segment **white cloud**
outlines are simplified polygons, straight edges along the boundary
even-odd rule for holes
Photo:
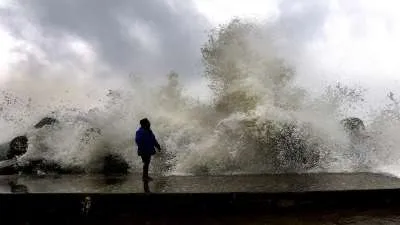
[[[225,23],[234,17],[248,17],[262,19],[267,19],[265,18],[276,16],[278,12],[277,4],[276,0],[217,0],[194,0],[195,3],[199,11],[209,19],[212,23],[217,24]]]
[[[400,76],[400,65],[398,61],[400,54],[400,15],[397,11],[400,5],[397,0],[384,0],[378,2],[374,0],[332,0],[322,1],[274,0],[194,0],[195,7],[215,25],[227,22],[234,17],[247,17],[280,22],[276,25],[286,30],[286,36],[281,51],[297,63],[300,74],[306,78],[303,82],[316,86],[325,80],[333,81],[340,80],[365,83],[371,86],[379,84],[383,86],[388,83],[393,85]],[[22,42],[23,46],[38,57],[52,59],[52,55],[45,57],[36,43],[49,43],[40,30],[44,24],[45,33],[52,35],[56,32],[73,32],[84,37],[65,42],[68,48],[91,67],[102,59],[113,62],[118,70],[123,63],[129,70],[132,63],[136,61],[136,68],[148,64],[173,69],[170,65],[177,66],[185,65],[187,71],[194,71],[195,59],[183,63],[187,58],[201,55],[199,49],[203,39],[195,36],[204,35],[204,27],[197,29],[199,24],[190,24],[194,20],[189,9],[186,14],[170,19],[180,13],[182,2],[174,0],[166,0],[172,10],[170,14],[166,13],[163,18],[158,18],[156,7],[154,7],[154,17],[149,17],[142,24],[139,16],[127,19],[122,24],[127,35],[113,35],[102,31],[107,29],[88,17],[86,9],[79,13],[83,18],[76,19],[67,13],[63,13],[65,6],[59,6],[60,2],[50,6],[60,11],[60,15],[56,14],[48,15],[55,18],[49,26],[44,19],[41,24],[23,24],[20,34],[33,36],[29,42]],[[23,54],[12,53],[11,49],[21,43],[16,44],[16,39],[8,34],[4,29],[0,29],[1,44],[0,63],[2,70]],[[114,29],[116,24],[109,22],[113,19],[108,13],[106,18],[102,13],[98,18],[104,19],[101,23]],[[8,0],[0,0],[0,8],[13,3]],[[166,26],[178,23],[182,25],[176,27],[172,33]],[[130,16],[130,10],[126,9],[120,16]],[[137,48],[128,48],[132,42],[139,43]],[[192,48],[180,48],[180,44],[186,44]],[[107,1],[103,1],[105,13],[108,6]],[[154,20],[161,24],[152,26]],[[180,41],[174,41],[178,36],[182,36]],[[161,23],[167,18],[169,18],[165,25]],[[181,58],[170,57],[181,54]],[[51,1],[42,1],[43,5]],[[184,22],[187,15],[190,19]],[[153,10],[153,4],[148,6]],[[58,38],[58,33],[52,38]],[[147,54],[142,54],[145,48]],[[85,28],[94,28],[92,31]],[[167,57],[161,55],[167,53]],[[39,30],[34,29],[37,25]],[[59,39],[64,42],[65,38]]]
[[[337,4],[334,4],[330,14],[325,23],[323,30],[323,37],[316,42],[310,44],[307,54],[312,54],[317,67],[319,67],[329,74],[329,71],[336,73],[342,72],[344,76],[350,76],[354,79],[363,79],[363,81],[372,84],[386,78],[391,79],[400,78],[400,65],[397,60],[400,56],[400,17],[391,9],[400,3],[395,2],[389,7],[382,4],[377,5],[375,1],[359,1],[358,4],[341,1]]]
[[[12,5],[12,0],[0,0],[0,7],[6,7],[10,5],[11,3]]]
[[[121,26],[123,26],[128,34],[127,36],[129,37],[128,41],[131,42],[133,46],[138,43],[140,43],[141,48],[142,48],[149,51],[149,53],[154,55],[159,54],[161,49],[160,47],[159,36],[156,31],[153,30],[151,26],[151,22],[150,24],[146,21],[139,21],[141,20],[133,21],[129,21],[131,20],[121,18],[120,20]]]
[[[12,54],[13,47],[16,45],[17,41],[7,32],[0,26],[0,78],[0,83],[5,81],[5,80],[9,78],[10,74],[8,73],[9,67],[9,65],[17,60],[15,54]]]

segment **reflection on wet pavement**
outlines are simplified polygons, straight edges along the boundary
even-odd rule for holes
[[[15,190],[23,188],[19,185],[25,185],[27,190],[31,193],[141,193],[145,192],[160,193],[215,193],[238,192],[297,192],[318,191],[341,190],[391,189],[400,188],[400,179],[393,177],[369,173],[358,173],[348,174],[344,173],[332,174],[314,173],[316,174],[293,174],[271,175],[248,175],[226,176],[175,176],[155,177],[154,181],[144,184],[139,174],[134,174],[122,176],[86,175],[73,175],[51,176],[40,177],[34,176],[21,176],[17,177],[12,186]],[[10,193],[10,181],[11,177],[5,176],[0,176],[0,193]]]

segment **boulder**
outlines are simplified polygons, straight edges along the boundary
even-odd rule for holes
[[[0,169],[0,174],[14,174],[20,172],[28,174],[36,174],[40,171],[44,171],[46,173],[58,173],[62,174],[69,173],[81,173],[86,172],[81,168],[66,168],[58,163],[43,159],[36,159],[22,165],[18,165],[15,163],[8,163],[17,156],[20,156],[26,153],[28,148],[28,140],[27,136],[19,136],[12,139],[10,143],[5,143],[0,149],[0,159],[4,163]],[[118,155],[114,154],[107,154],[102,160],[103,167],[98,172],[106,174],[124,174],[128,173],[129,165],[125,159]],[[101,129],[94,127],[87,129],[84,133],[81,141],[87,144],[94,138],[102,134]],[[33,126],[36,130],[48,125],[53,125],[59,122],[55,118],[45,117]]]
[[[34,127],[34,128],[38,129],[44,127],[46,125],[52,125],[59,122],[58,121],[58,120],[54,118],[48,117],[46,117],[44,118],[37,123]]]
[[[9,160],[15,158],[16,156],[20,156],[26,153],[28,148],[28,139],[26,135],[22,135],[14,138],[8,143],[5,143],[1,145],[0,152],[0,160]],[[41,128],[47,125],[52,125],[58,122],[55,118],[47,117],[42,118],[37,124],[34,125],[34,128],[37,129]],[[7,174],[11,174],[19,172],[17,170],[21,169],[14,166],[12,166],[8,167],[0,168],[1,169],[0,173]],[[5,147],[3,146],[8,146],[9,147]],[[32,163],[35,164],[35,162]],[[30,167],[32,166],[27,166]]]
[[[12,140],[9,145],[9,149],[7,153],[7,159],[11,159],[17,156],[19,156],[25,154],[27,150],[28,146],[28,138],[25,136],[19,136],[13,139]]]
[[[16,166],[16,160],[3,160],[5,161],[0,161],[0,175],[6,175],[17,174],[18,172],[18,168]]]
[[[128,173],[129,167],[129,165],[125,159],[118,155],[114,154],[107,154],[104,158],[103,170],[102,173],[105,174],[124,174]]]
[[[9,144],[8,143],[9,147],[8,149],[0,149],[2,151],[7,151],[4,153],[0,154],[1,155],[5,155],[7,160],[15,157],[16,156],[20,156],[26,153],[28,146],[28,140],[27,136],[23,135],[22,135],[14,138],[13,138]],[[37,129],[44,127],[46,125],[52,125],[58,122],[56,119],[49,117],[45,117],[37,123],[37,124],[33,127]]]

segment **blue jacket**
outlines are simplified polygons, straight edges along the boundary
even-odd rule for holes
[[[156,153],[155,148],[160,149],[160,146],[155,137],[153,133],[150,129],[148,130],[141,127],[136,132],[136,134],[135,141],[138,147],[138,155],[153,155]]]

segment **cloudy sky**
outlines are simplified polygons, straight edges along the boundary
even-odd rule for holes
[[[227,22],[234,17],[246,17],[266,22],[278,28],[285,36],[286,43],[281,50],[296,64],[301,80],[305,85],[314,86],[327,81],[342,81],[358,83],[372,87],[399,88],[400,68],[400,15],[398,11],[400,4],[395,0],[303,0],[150,0],[146,1],[136,0],[0,0],[0,82],[19,76],[28,74],[32,76],[72,76],[76,77],[122,75],[132,73],[149,77],[160,76],[173,69],[181,74],[186,83],[195,87],[201,74],[200,47],[206,40],[208,30],[218,24]]]

